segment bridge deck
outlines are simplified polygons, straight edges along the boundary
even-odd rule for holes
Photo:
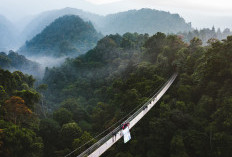
[[[118,126],[118,127],[101,139],[96,143],[79,155],[78,157],[87,157],[85,156],[92,157],[98,157],[101,155],[115,143],[123,136],[122,131],[120,126]],[[132,129],[134,125],[140,121],[151,109],[160,99],[166,92],[172,84],[176,78],[177,77],[177,73],[176,73],[171,76],[171,77],[156,94],[146,103],[140,108],[131,116],[125,121],[130,123],[129,129]]]

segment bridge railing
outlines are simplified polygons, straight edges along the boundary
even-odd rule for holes
[[[124,122],[127,123],[128,121],[128,123],[132,120],[143,111],[145,107],[151,103],[151,101],[155,101],[154,100],[159,93],[164,89],[166,85],[172,81],[174,79],[175,79],[176,74],[173,74],[169,80],[160,88],[158,92],[156,92],[156,94],[151,98],[140,108],[131,116]]]
[[[76,157],[85,157],[89,155],[97,149],[103,144],[109,140],[111,138],[117,133],[121,130],[121,125],[120,125],[114,129],[114,130],[109,133],[104,137],[90,147],[79,155]],[[151,98],[141,107],[133,114],[126,120],[122,123],[129,123],[138,115],[144,110],[144,106],[145,107],[151,103],[151,101],[153,101],[160,92],[165,88],[167,84],[172,83],[175,79],[177,75],[176,73],[172,75],[168,81],[166,81],[166,82],[152,98]]]

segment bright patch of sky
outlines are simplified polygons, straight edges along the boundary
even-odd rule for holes
[[[87,0],[87,1],[92,3],[95,4],[106,4],[120,1],[124,1],[122,0]]]

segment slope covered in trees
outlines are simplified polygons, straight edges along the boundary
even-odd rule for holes
[[[43,102],[43,95],[42,91],[46,90],[46,85],[40,85],[35,90],[34,85],[35,80],[32,76],[26,75],[19,71],[11,72],[0,69],[0,139],[0,157],[36,157],[49,156],[52,151],[51,156],[62,156],[59,154],[68,153],[69,149],[66,148],[72,144],[74,138],[75,140],[74,145],[82,144],[83,141],[86,141],[92,138],[88,132],[82,130],[72,119],[72,114],[68,110],[63,108],[56,112],[49,118],[45,118]],[[59,150],[65,149],[63,152]],[[40,94],[36,91],[42,92]],[[60,140],[61,142],[55,141]]]
[[[0,54],[0,68],[12,71],[14,71],[18,70],[23,72],[24,73],[30,74],[35,76],[41,78],[43,74],[42,69],[38,63],[29,60],[24,56],[19,54],[13,51],[9,51],[9,52],[8,56],[6,53],[2,52]]]
[[[80,17],[73,15],[67,15],[57,19],[43,30],[42,32],[29,41],[27,41],[23,47],[18,51],[21,53],[30,56],[53,56],[57,57],[66,56],[77,56],[84,53],[95,46],[97,42],[101,37],[101,34],[97,33],[93,26],[90,22],[84,22]]]
[[[40,96],[33,88],[34,81],[33,76],[25,75],[21,72],[17,71],[13,73],[0,69],[0,131],[0,156],[5,157],[16,157],[23,156],[27,157],[32,156],[42,156],[43,152],[43,143],[42,138],[37,135],[37,132],[39,124],[38,118],[35,112],[36,112],[38,106],[37,105]]]
[[[70,8],[63,8],[65,9],[55,10],[44,12],[38,15],[28,24],[27,25],[21,33],[21,37],[24,41],[29,40],[30,40],[35,36],[40,33],[49,25],[55,20],[60,17],[67,15],[76,15],[80,17],[85,21],[89,21],[94,22],[102,18],[102,16],[91,13],[86,12],[78,9]]]
[[[202,46],[202,41],[197,38],[192,39],[190,44],[185,44],[179,37],[171,35],[167,36],[161,33],[159,33],[149,38],[145,35],[131,34],[128,33],[123,36],[116,35],[107,36],[99,42],[96,48],[90,51],[85,55],[71,60],[67,60],[63,66],[59,68],[48,69],[45,76],[44,81],[49,84],[47,98],[50,104],[59,104],[71,112],[75,121],[79,124],[82,129],[87,130],[95,134],[100,132],[115,123],[135,107],[147,100],[150,94],[161,84],[176,70],[179,72],[179,78],[175,84],[156,107],[132,132],[132,139],[127,145],[119,143],[102,156],[138,156],[187,156],[191,157],[198,156],[230,156],[231,152],[231,140],[232,136],[230,131],[232,122],[230,114],[231,110],[231,90],[230,85],[232,82],[231,61],[232,53],[230,49],[232,45],[231,36],[224,41],[211,40],[206,48]],[[79,146],[80,145],[73,145],[73,149]]]
[[[91,21],[98,32],[99,31],[105,35],[120,33],[121,35],[127,32],[135,33],[133,32],[154,34],[158,32],[168,33],[187,32],[192,30],[191,25],[185,22],[186,21],[177,14],[172,14],[167,12],[149,9],[133,10],[103,16],[87,12],[78,9],[70,8],[65,8],[58,10],[54,10],[47,12],[45,12],[39,15],[29,23],[25,29],[22,33],[22,36],[25,36],[25,40],[29,40],[35,36],[43,30],[46,26],[50,24],[56,19],[65,15],[77,15],[86,21]]]
[[[161,11],[149,9],[142,9],[140,10],[131,10],[124,12],[119,13],[110,15],[107,15],[102,23],[101,27],[100,29],[102,33],[107,34],[114,34],[116,33],[123,34],[127,32],[131,32],[132,33],[136,32],[141,33],[147,33],[152,35],[158,32],[169,33],[176,33],[181,31],[184,32],[192,31],[191,24],[187,24],[184,19],[179,16],[181,15],[176,14],[172,14],[168,12]]]
[[[149,157],[154,156],[171,157],[178,157],[182,156],[189,157],[227,157],[231,157],[232,121],[231,113],[232,107],[232,90],[230,86],[232,82],[232,50],[232,39],[231,35],[225,41],[210,40],[207,46],[202,47],[202,41],[194,37],[189,44],[184,43],[179,36],[158,33],[153,36],[126,33],[122,36],[118,35],[110,35],[100,40],[95,48],[76,58],[69,59],[60,67],[47,69],[43,80],[48,86],[47,91],[44,85],[37,88],[41,93],[44,104],[55,112],[46,114],[46,118],[41,118],[37,131],[32,130],[37,134],[27,134],[38,140],[36,148],[44,148],[41,153],[40,149],[23,151],[26,145],[22,144],[19,150],[21,156],[27,156],[27,153],[37,153],[37,156],[64,156],[80,146],[102,131],[115,123],[140,104],[144,103],[155,90],[176,70],[179,74],[177,80],[156,106],[132,131],[132,140],[126,144],[119,142],[102,156],[109,157],[115,156],[120,157]],[[4,135],[15,135],[7,134],[9,123],[18,129],[12,131],[23,130],[25,122],[18,123],[19,117],[16,121],[12,121],[11,115],[1,114],[0,129],[0,139],[5,143],[9,142]],[[2,99],[1,108],[13,112],[12,106],[28,104],[30,96],[26,97],[17,94],[11,96],[18,96],[24,99],[7,97],[6,101]],[[15,148],[10,142],[0,147],[9,153]],[[1,94],[8,93],[7,88],[11,89],[9,84],[3,86]],[[2,77],[7,79],[6,74],[13,78],[14,74],[3,71]],[[73,157],[85,149],[88,145],[76,150]],[[30,107],[24,115],[30,115],[34,110]],[[101,137],[99,137],[91,141],[90,145]],[[21,82],[18,90],[23,89],[27,86],[20,86]],[[20,141],[20,136],[15,139]],[[28,87],[32,86],[28,81]],[[32,142],[29,146],[34,146]]]
[[[177,34],[182,36],[184,41],[186,42],[190,42],[194,37],[196,37],[202,40],[203,44],[203,45],[207,45],[208,40],[213,39],[222,40],[228,38],[226,37],[232,35],[232,32],[227,28],[222,31],[221,30],[219,27],[216,31],[214,26],[213,28],[212,26],[212,29],[206,28],[199,30],[195,30],[188,32],[181,33],[177,33]]]

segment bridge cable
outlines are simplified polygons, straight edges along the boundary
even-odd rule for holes
[[[143,105],[147,103],[140,103],[140,104],[127,114],[122,118],[108,128],[104,130],[100,133],[85,143],[71,152],[65,156],[63,157],[67,157],[83,147],[88,144],[95,139],[96,139],[107,131],[111,129],[111,128],[117,124],[121,123],[123,120],[124,119],[130,115],[131,115],[132,111],[133,112]],[[155,92],[156,93],[157,93],[157,90],[165,84],[167,83],[165,82],[162,84],[154,90],[154,92],[152,92],[148,98],[148,101],[151,99]]]

